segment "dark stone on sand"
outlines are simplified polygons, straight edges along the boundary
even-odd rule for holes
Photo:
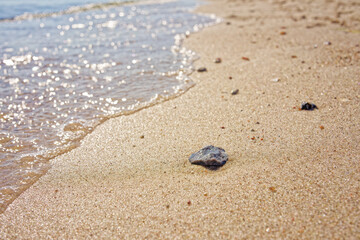
[[[306,110],[311,111],[315,109],[318,109],[316,105],[312,103],[304,102],[301,104],[301,110]]]
[[[240,89],[236,89],[234,90],[233,91],[232,89],[231,94],[234,95],[238,94],[239,90]]]
[[[197,71],[200,72],[205,72],[208,70],[204,67],[200,67],[202,68],[198,68]]]
[[[222,59],[220,58],[216,58],[214,62],[217,63],[221,63],[222,61]]]
[[[228,155],[226,154],[224,149],[210,145],[205,147],[197,152],[192,154],[189,159],[190,163],[198,165],[207,166],[220,166],[224,165],[227,161],[228,159]]]

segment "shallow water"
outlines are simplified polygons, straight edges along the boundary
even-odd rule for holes
[[[93,5],[91,1],[61,0],[58,4],[50,7],[43,1],[26,1],[30,5],[14,11],[0,11],[0,25],[0,188],[0,213],[17,196],[48,170],[50,159],[77,146],[82,138],[106,119],[136,110],[174,96],[188,89],[193,83],[187,78],[196,54],[181,47],[181,41],[186,35],[216,21],[215,18],[189,13],[196,6],[196,2],[191,0],[146,4],[124,4],[117,2],[99,4]],[[0,0],[1,5],[7,1]]]

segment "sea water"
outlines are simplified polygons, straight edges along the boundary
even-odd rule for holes
[[[195,0],[165,1],[150,1],[62,0],[53,1],[43,0],[0,0],[0,212],[23,191],[36,181],[49,167],[49,160],[79,145],[80,140],[106,119],[126,113],[129,113],[180,94],[193,85],[188,76],[192,70],[191,65],[196,55],[191,51],[182,47],[181,42],[188,34],[216,21],[214,17],[198,15],[189,12],[198,4]]]

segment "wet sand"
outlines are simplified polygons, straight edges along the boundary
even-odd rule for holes
[[[283,238],[292,239],[358,239],[360,235],[360,147],[359,107],[360,99],[360,46],[360,5],[355,1],[316,1],[306,4],[299,0],[287,3],[280,1],[232,1],[212,0],[210,4],[201,7],[198,11],[216,14],[224,18],[224,22],[191,35],[184,44],[202,56],[195,67],[206,67],[208,71],[191,75],[197,85],[180,97],[130,115],[112,119],[97,127],[95,131],[84,139],[80,147],[53,160],[51,169],[35,184],[12,203],[0,217],[0,238],[82,238],[177,239]],[[209,144],[224,148],[229,156],[229,161],[221,168],[215,171],[189,164],[188,158],[192,153]],[[319,108],[313,111],[298,111],[303,100],[313,103]],[[222,63],[213,63],[216,57],[222,58]],[[238,95],[231,95],[231,90],[239,89]]]

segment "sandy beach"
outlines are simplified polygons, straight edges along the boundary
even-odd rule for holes
[[[196,10],[201,13],[212,13],[223,18],[223,22],[191,35],[185,41],[184,46],[197,52],[200,58],[194,66],[207,68],[207,72],[195,72],[190,76],[196,85],[179,97],[129,115],[111,119],[98,127],[82,141],[81,146],[53,160],[51,169],[11,204],[0,216],[0,239],[42,239],[46,238],[75,239],[93,238],[144,239],[360,239],[360,233],[360,78],[360,4],[357,0],[277,1],[256,1],[212,0]],[[215,171],[189,163],[188,156],[209,144],[224,148],[230,160],[222,167]],[[314,103],[319,108],[312,111],[298,111],[303,101]],[[215,58],[222,58],[222,63],[214,63]],[[238,88],[238,95],[230,94]]]

